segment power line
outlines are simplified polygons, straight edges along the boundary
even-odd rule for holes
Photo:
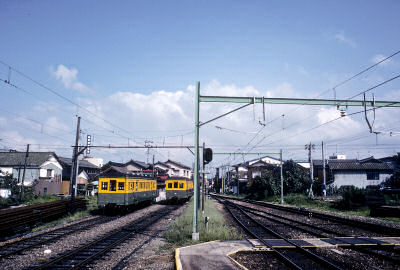
[[[399,75],[397,75],[379,84],[367,89],[368,90],[362,91],[359,93],[347,99],[348,100],[352,99],[360,95],[370,91],[389,82],[394,80],[400,77],[400,73]]]
[[[12,70],[14,71],[21,76],[27,79],[60,98],[73,105],[83,110],[97,118],[100,119],[106,123],[127,133],[127,135],[131,133],[125,129],[120,127],[109,121],[99,116],[95,113],[83,107],[77,103],[70,99],[64,96],[58,92],[45,85],[29,76],[11,66],[3,61],[0,60],[0,63],[8,67]],[[6,80],[3,81],[11,85],[11,83]],[[15,87],[17,86],[12,85]]]
[[[334,86],[319,94],[315,97],[318,97],[332,90],[336,91],[336,87],[337,88],[352,80],[384,62],[388,60],[396,55],[400,53],[400,50],[399,50],[389,56],[370,66],[366,68],[352,76],[340,82]],[[399,77],[397,76],[395,77],[390,79],[372,88],[365,90],[365,92],[369,91],[382,85],[388,82],[397,78]],[[313,115],[303,120],[301,120],[287,127],[286,128],[297,125],[301,122],[302,122],[312,117]],[[291,111],[290,113],[292,113],[301,107],[305,105],[301,105]],[[263,139],[256,144],[257,145],[263,141],[266,137],[263,138]],[[269,134],[271,135],[267,137],[269,137],[274,134]],[[280,129],[279,132],[281,131]]]

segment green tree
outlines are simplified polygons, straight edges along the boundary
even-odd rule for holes
[[[268,170],[264,170],[261,177],[255,177],[252,182],[248,189],[248,197],[256,199],[262,199],[268,196],[280,195],[281,178],[280,173],[280,167],[274,167]],[[291,160],[284,162],[282,170],[283,170],[284,186],[284,194],[293,193],[304,193],[310,187],[311,183],[307,170]]]
[[[248,189],[248,196],[246,197],[257,200],[261,200],[265,198],[265,192],[267,188],[268,183],[267,182],[268,180],[264,177],[256,176],[253,180],[249,188]]]
[[[389,178],[384,182],[383,181],[383,186],[386,188],[391,188],[396,189],[400,188],[400,170],[395,173]]]
[[[311,183],[311,181],[307,170],[291,160],[284,162],[283,166],[284,188],[284,193],[303,193],[310,187]]]

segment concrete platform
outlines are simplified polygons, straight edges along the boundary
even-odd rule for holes
[[[265,247],[262,243],[254,239],[248,240],[226,241],[213,241],[185,247],[179,248],[175,250],[176,270],[207,270],[211,269],[232,270],[246,269],[237,262],[230,258],[229,255],[241,251],[258,251],[263,250],[267,251],[271,249]],[[301,246],[306,248],[313,247],[318,247],[331,248],[343,246],[362,246],[385,245],[400,245],[400,237],[377,237],[373,238],[365,237],[339,237],[337,238],[316,238],[294,239],[292,241]],[[284,240],[278,239],[265,239],[265,241],[275,248],[294,248],[296,247]]]
[[[239,241],[214,241],[181,248],[175,249],[176,270],[188,269],[197,270],[201,269],[208,270],[213,269],[226,270],[230,270],[232,269],[237,270],[241,269],[236,263],[227,256],[228,254],[237,250],[251,250],[252,246],[248,241],[243,240]]]

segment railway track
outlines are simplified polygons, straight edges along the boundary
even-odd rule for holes
[[[42,222],[49,221],[62,216],[68,213],[70,208],[70,200],[59,200],[55,201],[39,204],[29,206],[21,207],[10,209],[0,210],[0,236],[12,235],[14,233],[20,230],[24,230],[28,227],[31,227],[38,223]],[[75,203],[77,208],[86,208],[87,201],[85,199],[77,198]]]
[[[303,217],[303,221],[297,219],[293,217],[286,216],[281,213],[274,213],[257,208],[241,205],[240,206],[241,210],[246,212],[246,214],[256,219],[265,226],[265,225],[282,235],[288,235],[288,228],[305,233],[311,236],[321,238],[328,238],[337,237],[336,242],[342,242],[343,248],[352,250],[359,253],[383,260],[392,265],[400,265],[400,251],[393,245],[382,245],[374,239],[362,237],[363,241],[370,242],[371,246],[356,246],[351,238],[357,242],[357,235],[349,235],[341,231],[339,226],[333,229],[328,227],[333,223],[340,226],[342,223],[338,222],[334,219],[329,219],[327,223],[322,220],[316,223],[311,223],[310,219],[321,219],[321,214],[316,218],[311,215],[308,217],[308,221],[304,222],[304,211],[301,211],[301,217]],[[361,227],[363,232],[359,233],[360,235],[365,236],[366,227],[364,223]],[[372,226],[371,230],[375,235],[377,227]],[[380,233],[379,236],[388,236],[384,233]],[[384,232],[388,232],[388,228],[385,228]],[[259,206],[261,204],[255,204]],[[261,206],[265,206],[262,203]],[[283,210],[281,207],[279,210]],[[391,232],[389,235],[393,235]]]
[[[0,250],[0,261],[10,256],[24,252],[28,251],[42,245],[51,243],[61,238],[69,235],[75,232],[80,232],[91,228],[96,225],[108,222],[116,218],[106,217],[99,217],[92,219],[83,221],[76,223],[57,229],[48,232],[44,232],[27,238],[22,239],[18,241],[3,245]]]
[[[318,218],[326,223],[328,221],[333,223],[345,225],[350,227],[354,227],[365,230],[365,231],[377,233],[381,235],[390,236],[400,236],[400,228],[394,228],[374,223],[364,222],[343,217],[326,214],[302,208],[296,207],[290,207],[263,202],[244,199],[235,198],[220,196],[213,195],[214,197],[218,197],[226,199],[247,202],[251,204],[273,209],[279,210],[284,212],[288,212],[306,217],[310,216],[314,219]]]
[[[267,227],[252,217],[244,210],[241,207],[230,202],[224,201],[224,203],[228,210],[237,222],[251,235],[271,250],[279,258],[290,267],[296,269],[342,269],[325,258],[302,247]],[[267,238],[274,238],[278,240],[284,240],[287,244],[294,248],[278,250],[265,240]]]
[[[345,239],[353,236],[346,234],[339,231],[325,228],[312,224],[307,223],[286,217],[284,218],[281,216],[268,212],[258,209],[254,209],[250,207],[242,206],[240,207],[251,215],[273,222],[268,225],[274,227],[284,226],[285,228],[289,227],[316,237],[320,238],[343,237],[339,241],[346,245],[348,249],[352,249],[362,253],[368,254],[372,256],[378,257],[384,260],[389,261],[396,263],[400,265],[400,256],[393,256],[393,254],[400,255],[398,250],[394,250],[395,246],[383,246],[379,244],[373,247],[365,247],[355,246],[352,242]],[[371,244],[376,244],[376,242],[371,239]]]
[[[130,239],[154,223],[167,215],[177,209],[174,207],[166,207],[161,210],[141,218],[113,231],[105,234],[94,240],[82,246],[70,251],[68,251],[38,266],[27,268],[30,269],[80,269],[87,266],[103,256],[111,250],[124,242]]]

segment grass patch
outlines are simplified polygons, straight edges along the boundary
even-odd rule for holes
[[[366,206],[361,207],[349,210],[339,209],[335,208],[335,202],[319,200],[320,199],[311,199],[307,196],[302,194],[289,194],[284,196],[284,204],[289,205],[319,210],[337,213],[342,213],[352,215],[364,216],[368,217],[370,212],[368,207]],[[270,197],[266,199],[267,202],[280,203],[280,197],[274,196],[276,197]]]
[[[363,206],[348,210],[339,209],[335,207],[335,202],[329,201],[325,201],[317,199],[311,199],[307,196],[302,194],[288,194],[284,196],[284,204],[298,207],[302,207],[317,210],[343,214],[370,217],[370,210],[367,206]],[[280,204],[280,196],[271,196],[264,199],[264,201],[272,203]],[[388,218],[382,217],[375,217],[378,219],[389,221],[400,222],[400,218],[386,217]]]
[[[35,197],[37,198],[33,198],[26,200],[24,200],[23,203],[27,205],[31,205],[43,203],[55,201],[61,199],[58,196],[54,195],[43,195],[39,196]]]
[[[32,229],[32,231],[36,231],[42,229],[54,226],[65,223],[71,222],[85,217],[90,216],[94,213],[93,212],[97,210],[97,196],[92,196],[88,197],[84,197],[88,202],[87,207],[85,210],[76,212],[73,214],[68,213],[67,215],[63,217],[58,219],[44,224],[40,226],[38,226]]]
[[[193,219],[193,197],[188,206],[180,217],[178,217],[165,233],[165,236],[167,243],[164,248],[178,247],[188,245],[215,240],[234,240],[241,239],[244,237],[233,227],[227,226],[224,218],[217,209],[213,201],[208,199],[205,200],[205,212],[203,216],[199,210],[198,220],[199,241],[192,241]],[[207,216],[211,218],[208,224],[208,230],[206,230],[205,223],[205,217]]]

